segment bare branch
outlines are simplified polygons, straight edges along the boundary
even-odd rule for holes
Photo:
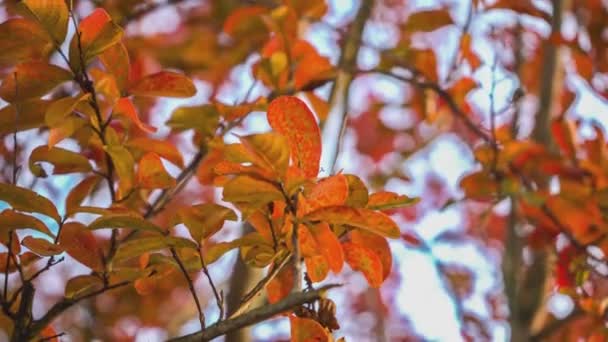
[[[172,247],[170,250],[173,258],[177,263],[188,284],[189,289],[195,302],[198,311],[199,317],[199,321],[201,325],[201,329],[205,330],[205,318],[202,307],[201,305],[192,280],[190,276],[183,263],[177,254],[176,250]]]

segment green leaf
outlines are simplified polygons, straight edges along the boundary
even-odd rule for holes
[[[43,214],[52,218],[59,223],[61,219],[54,204],[48,199],[28,189],[9,184],[0,183],[0,200],[4,201],[10,204],[14,209],[27,212],[31,212]]]
[[[163,233],[165,231],[162,228],[157,226],[143,218],[134,215],[116,214],[111,214],[100,217],[95,220],[90,224],[89,223],[88,229],[92,230],[108,228],[122,228],[138,230],[150,231],[159,233]]]
[[[39,146],[31,152],[29,160],[29,167],[32,173],[38,177],[46,177],[47,175],[43,168],[38,163],[42,161],[51,163],[54,167],[53,174],[62,174],[78,172],[88,172],[92,170],[89,160],[81,154],[61,148],[55,147]]]
[[[204,239],[207,239],[221,229],[224,224],[225,220],[236,220],[237,218],[236,214],[230,209],[214,203],[205,203],[186,208],[180,209],[178,215],[181,221],[188,229],[191,235],[198,244]]]
[[[119,262],[130,258],[137,257],[144,253],[151,252],[171,247],[178,248],[191,248],[197,250],[198,248],[196,244],[192,241],[184,238],[178,237],[156,236],[145,237],[128,241],[121,244],[118,249],[114,257],[114,262]]]
[[[174,110],[170,118],[165,124],[176,131],[181,131],[193,129],[206,136],[213,136],[219,124],[219,113],[213,105],[203,105],[201,106],[180,107]]]

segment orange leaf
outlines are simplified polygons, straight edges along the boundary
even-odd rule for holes
[[[306,196],[310,206],[310,212],[319,208],[331,206],[344,205],[349,193],[347,178],[343,174],[338,174],[320,180],[311,190],[309,194]]]
[[[248,7],[243,7],[233,10],[224,23],[223,30],[226,33],[231,36],[235,36],[241,33],[245,33],[256,28],[263,28],[263,23],[260,16],[268,11],[264,6],[246,6]]]
[[[332,339],[329,333],[321,324],[314,320],[309,318],[301,318],[294,316],[290,316],[291,332],[291,342],[330,342]]]
[[[308,257],[312,256],[317,255],[319,251],[319,247],[316,241],[310,231],[307,227],[303,225],[298,225],[298,241],[301,255],[304,257]]]
[[[63,225],[60,236],[59,244],[69,255],[79,262],[95,271],[102,271],[104,267],[102,259],[102,252],[97,242],[95,237],[91,231],[87,230],[85,226],[76,222],[68,222]]]
[[[570,158],[574,158],[576,153],[575,148],[573,136],[574,130],[571,124],[567,121],[557,119],[559,120],[554,120],[551,124],[551,130],[554,138],[561,151],[566,157]]]
[[[291,152],[291,158],[294,164],[303,171],[305,176],[311,178],[316,177],[318,173],[321,153],[321,142],[320,131],[314,116],[306,104],[296,97],[290,96],[281,96],[271,102],[268,107],[267,119],[270,125],[273,129],[287,138]]]
[[[181,154],[179,150],[172,144],[166,140],[158,140],[152,139],[145,137],[138,137],[130,140],[126,143],[130,147],[136,148],[145,152],[153,152],[177,166],[184,168],[184,162]]]
[[[271,304],[278,302],[282,299],[288,296],[291,291],[293,287],[294,281],[294,271],[290,264],[284,266],[282,270],[266,285],[266,289],[268,297],[268,302]]]
[[[8,237],[8,235],[3,235],[11,231],[22,229],[33,229],[43,233],[51,237],[54,236],[44,223],[40,220],[32,216],[27,215],[10,209],[4,209],[0,214],[0,221],[1,223],[0,230],[4,234],[1,235]]]
[[[269,218],[265,214],[258,210],[253,213],[247,217],[247,221],[254,227],[254,229],[268,241],[273,241],[272,234],[272,230]]]
[[[114,164],[115,169],[119,182],[119,189],[121,194],[127,194],[133,188],[134,178],[134,172],[133,168],[135,163],[131,154],[123,145],[110,145],[103,147],[110,156]]]
[[[123,33],[122,29],[112,21],[108,13],[102,8],[97,8],[91,14],[80,21],[78,29],[81,35],[74,35],[70,43],[69,52],[69,61],[73,68],[77,70],[82,70],[81,60],[87,65],[90,60],[121,40]]]
[[[146,76],[129,88],[130,93],[139,96],[156,96],[182,98],[192,97],[197,93],[196,89],[192,81],[185,75],[173,72],[165,71]]]
[[[60,342],[60,340],[56,331],[51,325],[47,325],[40,333],[39,337],[40,336],[42,340],[50,342]]]
[[[143,131],[149,133],[156,133],[157,129],[144,123],[140,120],[136,109],[132,102],[129,98],[126,97],[119,99],[114,107],[113,112],[114,115],[124,115],[139,128]]]
[[[33,59],[45,59],[53,49],[53,45],[48,35],[38,24],[31,20],[20,18],[12,18],[0,24],[0,64],[5,65],[11,65]]]
[[[160,158],[157,154],[148,151],[140,160],[138,166],[137,180],[140,187],[145,189],[170,188],[176,185],[176,181],[172,176],[168,174]]]
[[[22,211],[40,213],[53,218],[56,222],[60,222],[61,218],[54,204],[48,199],[32,191],[32,190],[5,183],[0,183],[0,200],[6,202],[11,205],[14,209]]]
[[[26,247],[33,252],[41,256],[51,256],[59,254],[63,252],[63,248],[45,239],[32,237],[33,236],[27,236],[22,240],[21,244]]]
[[[482,201],[489,201],[496,197],[498,193],[498,188],[497,181],[492,178],[487,172],[477,171],[466,176],[461,179],[459,184],[464,191],[466,197],[470,199]]]
[[[329,264],[329,268],[335,273],[339,273],[342,269],[344,261],[344,254],[337,236],[332,231],[328,224],[323,222],[309,228],[319,247],[321,254],[325,256]]]
[[[342,246],[344,250],[346,260],[353,270],[362,272],[371,287],[379,288],[383,281],[383,267],[380,258],[369,248],[353,243],[343,243]]]
[[[72,75],[69,71],[54,65],[39,61],[32,61],[17,65],[13,73],[8,74],[3,80],[0,86],[0,97],[8,102],[19,102],[31,98],[41,97],[49,92],[60,84],[71,79]]]
[[[396,223],[388,216],[382,213],[363,208],[352,208],[344,206],[334,206],[319,209],[312,212],[305,217],[309,220],[317,221],[323,221],[332,224],[345,224],[360,228],[390,238],[398,238],[400,235],[400,230]]]
[[[47,177],[46,173],[38,163],[43,161],[50,163],[54,166],[53,170],[53,174],[61,174],[83,172],[88,172],[92,170],[92,168],[87,158],[81,154],[61,148],[55,147],[50,147],[44,146],[39,146],[32,151],[29,158],[29,168],[33,174],[39,177]]]
[[[128,79],[130,72],[130,64],[128,52],[125,46],[122,42],[113,45],[103,52],[100,56],[100,60],[108,72],[112,74],[120,91],[124,91],[128,84]]]
[[[392,256],[388,242],[385,238],[365,231],[356,230],[351,232],[350,238],[353,243],[363,246],[373,251],[379,257],[382,264],[383,276],[384,281],[389,275],[391,270],[392,264]]]
[[[307,272],[309,279],[313,282],[319,282],[325,279],[329,271],[329,265],[327,259],[322,255],[315,255],[304,258],[305,263]]]
[[[65,201],[66,215],[71,215],[80,205],[85,198],[90,194],[93,189],[98,183],[100,179],[98,176],[92,176],[84,179],[73,188],[68,194]]]

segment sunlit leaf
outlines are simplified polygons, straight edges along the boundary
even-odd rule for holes
[[[371,194],[368,201],[367,208],[375,210],[384,210],[408,206],[412,205],[419,202],[419,198],[411,198],[405,195],[400,195],[393,192],[383,191]]]
[[[66,36],[68,27],[69,12],[66,2],[63,0],[24,0],[23,3],[29,12],[40,24],[59,46],[63,42]]]
[[[346,260],[353,270],[362,272],[370,286],[376,288],[380,287],[383,281],[383,268],[382,263],[378,255],[368,248],[354,243],[343,243],[343,247]]]
[[[131,215],[116,214],[112,215],[108,215],[102,216],[93,221],[87,228],[90,230],[102,229],[107,228],[124,228],[129,229],[149,231],[159,233],[164,233],[163,229],[150,222],[147,220],[137,216]]]
[[[308,257],[316,255],[319,253],[319,247],[315,239],[310,231],[307,227],[303,225],[299,225],[297,230],[298,234],[298,241],[301,255],[304,257]]]
[[[72,75],[69,71],[54,65],[39,61],[32,61],[19,64],[12,73],[5,76],[0,87],[0,97],[8,102],[16,102],[43,96],[62,83],[71,79]]]
[[[310,318],[302,318],[291,315],[290,317],[291,333],[291,342],[331,342],[332,340],[330,333],[318,322]]]
[[[39,146],[31,152],[29,160],[29,168],[33,174],[39,177],[46,177],[47,175],[43,168],[38,163],[43,161],[51,163],[54,167],[53,170],[53,174],[62,174],[80,172],[88,172],[92,170],[89,160],[81,154],[57,147]]]
[[[194,96],[197,91],[191,79],[182,74],[166,71],[161,72],[146,76],[134,84],[129,88],[129,92],[134,95],[141,96],[157,96],[166,97],[185,98]]]
[[[329,264],[327,259],[322,255],[315,255],[304,258],[306,269],[309,279],[313,282],[319,282],[325,279],[329,272]]]
[[[331,207],[327,207],[316,210],[307,215],[306,218],[310,220],[316,220],[333,224],[344,224],[363,229],[390,238],[398,238],[400,234],[399,228],[393,220],[385,214],[368,209],[362,208],[352,208],[344,206],[335,206]]]
[[[60,236],[59,242],[60,246],[72,257],[79,262],[95,271],[100,271],[104,269],[102,248],[98,244],[96,239],[92,232],[88,230],[85,226],[80,223],[74,222],[68,222],[63,225]]]
[[[52,218],[59,223],[61,219],[54,204],[48,199],[28,189],[5,183],[0,183],[0,200],[5,201],[15,209],[22,211],[43,214]]]
[[[63,252],[63,248],[45,239],[41,238],[36,238],[31,236],[27,236],[22,240],[21,244],[26,247],[33,252],[41,256],[51,256],[59,254]]]
[[[306,177],[316,177],[319,171],[319,167],[321,152],[321,144],[320,131],[314,116],[306,104],[297,98],[292,96],[282,96],[269,103],[267,118],[270,125],[273,129],[287,138],[291,152],[291,158],[294,164],[303,171]]]
[[[334,273],[339,273],[342,269],[344,261],[344,254],[337,236],[332,231],[328,224],[323,222],[309,228],[318,245],[321,253],[327,260],[330,268]]]
[[[229,220],[233,221],[237,219],[236,214],[230,209],[214,203],[207,203],[203,204],[199,204],[189,207],[180,209],[178,214],[181,222],[183,222],[196,242],[199,242],[211,236],[221,229],[225,221]]]
[[[176,181],[166,170],[159,156],[151,151],[142,156],[138,164],[137,179],[137,183],[139,187],[146,189],[168,188],[175,187]]]
[[[345,176],[341,174],[336,175],[321,179],[311,190],[306,197],[310,203],[310,210],[313,210],[324,207],[344,205],[349,195],[348,180]]]
[[[128,118],[130,122],[143,131],[147,133],[156,133],[157,129],[141,121],[135,107],[130,99],[126,97],[122,97],[124,98],[119,99],[115,105],[113,111],[113,115],[123,115]]]

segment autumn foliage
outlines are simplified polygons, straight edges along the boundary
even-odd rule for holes
[[[397,303],[400,282],[416,282],[416,276],[396,272],[395,246],[429,255],[454,306],[462,339],[490,340],[492,322],[508,323],[512,341],[577,336],[603,340],[605,313],[608,190],[606,141],[602,124],[568,116],[575,94],[565,83],[568,76],[589,84],[584,91],[605,97],[606,52],[602,25],[608,17],[608,9],[599,1],[571,4],[561,0],[546,1],[553,12],[538,8],[533,1],[465,1],[469,14],[461,26],[449,7],[410,8],[405,1],[361,1],[348,22],[327,23],[333,4],[322,0],[246,1],[93,1],[27,0],[4,2],[0,30],[0,118],[1,154],[0,215],[1,328],[11,341],[71,339],[132,340],[143,327],[160,328],[161,336],[178,341],[209,340],[255,324],[280,320],[288,322],[291,341],[334,341],[361,334],[345,331],[343,318],[368,309],[376,315],[375,339],[417,339]],[[443,242],[456,245],[466,241],[500,257],[496,290],[483,296],[491,314],[484,317],[462,303],[475,295],[473,266],[439,259],[432,247]],[[453,136],[474,159],[474,165],[458,179],[458,191],[450,193],[441,181],[449,166],[414,179],[402,170],[416,155],[428,153],[445,136]],[[463,230],[424,240],[412,227],[422,216],[455,208],[464,216]],[[364,29],[373,21],[395,26],[391,45],[374,47],[374,61],[356,64],[369,46]],[[337,33],[338,59],[327,56],[305,36],[309,27],[324,27]],[[511,26],[493,25],[489,33],[477,37],[471,28],[480,15],[507,12],[515,18]],[[564,318],[548,311],[543,299],[560,292],[574,305]],[[225,270],[229,254],[262,274],[252,281]],[[428,43],[440,39],[435,33],[459,27],[455,53]],[[399,104],[391,103],[377,88],[388,80],[401,86]],[[498,100],[498,74],[515,79],[509,100]],[[562,33],[563,16],[571,12],[579,17],[576,37]],[[340,306],[332,299],[335,292],[348,296],[363,278],[365,291]],[[522,121],[525,100],[538,99],[535,120]],[[544,36],[522,21],[522,17],[548,25],[551,34]],[[474,43],[483,38],[496,56],[484,59]],[[415,195],[403,193],[404,184],[422,183]],[[487,109],[469,95],[490,94]],[[344,151],[357,156],[360,166],[341,159]],[[369,84],[364,97],[357,97],[358,82]],[[491,84],[483,89],[479,74],[491,75]],[[391,110],[399,110],[398,125],[387,119]],[[241,293],[229,290],[241,281],[248,287]],[[396,322],[402,329],[395,333],[388,327]],[[183,328],[195,319],[196,329]]]

